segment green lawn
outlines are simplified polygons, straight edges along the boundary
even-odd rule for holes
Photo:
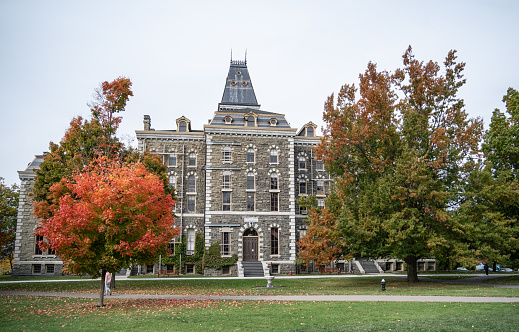
[[[162,279],[144,280],[140,279],[120,280],[116,281],[116,287],[114,293],[143,294],[170,294],[183,295],[206,294],[247,295],[320,295],[372,295],[381,293],[380,278],[366,277],[351,278],[296,279],[276,278],[272,284],[280,289],[256,289],[256,287],[264,287],[268,283],[263,279],[248,279],[232,278],[220,280],[203,279],[196,280]],[[519,297],[519,289],[512,289],[474,286],[456,285],[432,282],[419,282],[415,284],[408,283],[405,278],[391,277],[386,277],[386,295],[431,295],[454,296],[494,296]],[[99,281],[86,281],[19,283],[0,284],[0,290],[41,291],[87,293],[97,293],[100,286]]]
[[[519,305],[502,303],[406,303],[382,302],[314,302],[252,301],[203,301],[106,299],[107,306],[103,308],[96,308],[97,299],[54,298],[25,296],[0,296],[0,325],[3,331],[99,331],[103,330],[118,331],[345,331],[353,330],[372,331],[405,331],[414,329],[420,331],[493,331],[497,330],[508,331],[517,330]]]

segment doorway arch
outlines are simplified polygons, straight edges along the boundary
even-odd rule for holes
[[[258,261],[258,247],[259,238],[257,230],[253,228],[248,228],[243,234],[242,240],[243,242],[243,261]]]

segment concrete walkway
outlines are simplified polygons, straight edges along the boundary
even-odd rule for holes
[[[263,301],[354,301],[370,302],[372,301],[379,302],[459,302],[494,303],[498,302],[503,303],[511,303],[519,302],[519,297],[470,297],[448,296],[410,296],[388,295],[257,295],[238,295],[234,296],[228,295],[167,295],[114,294],[105,298],[128,299],[165,299],[188,300],[240,300]],[[466,277],[470,276],[471,278],[454,280],[450,279],[435,279],[434,277],[442,276],[437,274],[430,275],[420,275],[419,279],[423,281],[440,282],[452,284],[485,286],[490,287],[513,288],[519,288],[519,286],[513,285],[503,285],[486,283],[483,281],[508,276],[492,274],[488,276],[478,274],[472,275],[459,275]],[[0,291],[0,295],[13,295],[18,296],[22,295],[35,296],[63,297],[86,298],[98,298],[100,294],[77,293],[39,292],[5,291]],[[393,277],[406,278],[406,275],[388,274],[378,274],[374,275],[349,275],[331,276],[335,278],[378,277],[384,278]],[[94,280],[95,281],[100,279],[73,279],[69,280],[36,280],[14,281],[5,281],[0,283],[45,282],[82,281]],[[329,278],[330,276],[322,276],[288,276],[276,277],[276,279],[301,278]],[[166,279],[172,281],[202,279],[206,280],[215,279],[230,279],[228,278],[215,277],[213,278],[172,278]],[[134,281],[145,280],[165,280],[157,278],[134,278],[130,279],[118,276],[117,281],[130,280]],[[246,278],[249,279],[265,279],[263,278]],[[448,276],[454,276],[450,274]]]
[[[244,300],[257,301],[332,301],[369,302],[456,302],[489,303],[514,303],[519,302],[519,297],[466,297],[444,296],[407,296],[385,295],[270,295],[261,295],[257,296],[253,295],[238,295],[234,296],[228,295],[150,295],[128,294],[115,294],[111,296],[105,296],[106,299],[110,298],[119,299],[164,299],[187,300],[231,300],[240,301]],[[23,296],[21,295],[32,296],[64,297],[83,298],[98,298],[100,294],[78,293],[33,292],[11,291],[0,291],[0,295]]]

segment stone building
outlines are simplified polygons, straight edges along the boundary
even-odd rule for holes
[[[195,235],[203,235],[206,247],[216,240],[220,243],[222,256],[238,255],[238,263],[230,268],[225,268],[219,273],[226,274],[248,275],[245,262],[258,262],[264,270],[273,273],[288,273],[295,270],[296,242],[305,231],[306,225],[303,221],[306,217],[305,211],[299,210],[296,200],[301,196],[314,194],[323,205],[330,181],[321,161],[316,159],[312,148],[319,143],[314,122],[309,122],[301,128],[292,128],[283,114],[261,110],[256,98],[246,63],[242,61],[231,61],[222,99],[216,111],[206,125],[184,116],[172,120],[172,129],[156,130],[151,127],[151,117],[144,114],[144,130],[136,131],[139,151],[143,152],[147,149],[154,154],[161,155],[167,168],[171,185],[175,187],[178,199],[175,212],[187,242],[187,256],[193,252]]]
[[[194,254],[195,236],[203,235],[206,247],[215,241],[219,241],[222,257],[237,255],[237,264],[212,272],[216,274],[247,275],[248,262],[258,263],[265,273],[288,273],[295,270],[296,242],[306,230],[306,212],[297,205],[297,198],[307,195],[316,195],[319,204],[323,204],[331,181],[320,160],[316,159],[312,148],[318,144],[320,138],[316,136],[316,124],[309,122],[301,128],[292,128],[283,114],[261,110],[255,95],[246,62],[231,60],[222,99],[209,122],[205,124],[185,116],[172,119],[171,128],[156,130],[151,127],[151,117],[144,114],[144,129],[135,131],[140,152],[147,150],[162,157],[167,168],[170,182],[175,188],[178,199],[175,209],[178,223],[186,240],[186,255]],[[33,235],[37,223],[33,215],[29,194],[34,184],[35,170],[43,160],[43,155],[36,157],[24,171],[20,171],[21,188],[13,274],[18,275],[48,274],[61,274],[62,263],[54,253],[40,250],[36,244],[37,238]],[[188,265],[184,273],[189,273],[194,270]],[[145,271],[156,272],[157,265]]]

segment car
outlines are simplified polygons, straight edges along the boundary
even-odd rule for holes
[[[478,264],[476,267],[476,271],[485,271],[485,265],[482,263]],[[494,270],[490,267],[488,267],[488,271],[491,272]]]
[[[468,271],[468,269],[464,267],[458,267],[457,270],[460,271]]]
[[[513,269],[509,268],[501,267],[500,270],[502,272],[513,272]]]

